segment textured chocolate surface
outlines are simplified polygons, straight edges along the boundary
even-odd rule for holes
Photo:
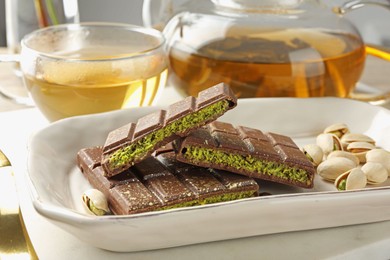
[[[183,100],[170,105],[166,110],[160,110],[140,118],[137,122],[128,124],[110,132],[103,147],[103,152],[102,165],[107,176],[113,176],[141,161],[161,146],[168,143],[181,136],[185,136],[190,131],[208,123],[216,119],[230,109],[236,106],[237,99],[234,94],[228,86],[222,83],[207,89],[199,93],[198,98],[192,97],[188,97]],[[221,111],[217,112],[213,110],[207,115],[207,118],[199,120],[192,124],[179,124],[180,120],[185,120],[185,117],[191,115],[196,116],[205,109],[221,101],[225,101],[229,104]],[[157,143],[150,144],[150,139],[157,140],[158,137],[156,131],[162,131],[176,122],[180,125],[161,140],[158,139]],[[134,153],[134,149],[144,149],[146,152],[138,153]],[[122,150],[131,146],[131,151],[124,151],[122,157]],[[126,159],[116,159],[126,157]]]
[[[265,133],[256,129],[241,126],[235,127],[228,123],[215,121],[190,133],[188,136],[174,142],[177,148],[177,160],[199,166],[214,168],[233,172],[251,177],[263,179],[299,187],[312,188],[315,172],[315,168],[290,137],[274,133]]]
[[[116,214],[132,214],[144,212],[211,203],[230,200],[258,195],[259,186],[254,179],[244,176],[227,172],[212,170],[200,167],[193,166],[176,161],[174,152],[168,148],[163,151],[161,149],[157,157],[151,156],[139,163],[121,173],[109,178],[105,177],[104,170],[100,163],[100,158],[102,151],[102,147],[93,147],[80,150],[77,156],[78,165],[81,170],[92,186],[104,193],[108,200],[111,210]]]

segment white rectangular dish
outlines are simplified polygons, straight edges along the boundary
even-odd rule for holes
[[[379,186],[370,186],[364,190],[341,192],[336,190],[331,183],[327,183],[317,176],[313,189],[302,189],[260,181],[261,191],[269,192],[273,195],[214,204],[124,216],[107,216],[99,217],[88,215],[84,210],[81,203],[81,195],[90,185],[76,166],[76,153],[82,148],[103,144],[109,131],[119,127],[159,108],[151,107],[117,111],[108,113],[70,118],[54,123],[33,135],[29,145],[28,169],[33,205],[38,212],[57,225],[81,240],[96,247],[113,251],[127,252],[162,248],[265,234],[339,226],[390,220],[390,180]],[[317,98],[305,99],[283,98],[239,100],[238,106],[219,119],[237,125],[244,125],[291,136],[299,146],[314,142],[315,137],[328,125],[341,122],[347,124],[353,132],[364,133],[375,139],[378,145],[390,151],[390,110],[351,100],[334,98]]]

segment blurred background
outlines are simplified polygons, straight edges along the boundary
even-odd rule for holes
[[[141,12],[143,0],[109,0],[111,1],[103,0],[79,0],[78,3],[79,3],[80,21],[97,21],[120,22],[142,25],[142,14]],[[5,13],[5,0],[0,0],[0,46],[6,46],[6,36]],[[17,0],[20,2],[26,2],[30,1],[32,2],[35,0]]]
[[[79,0],[80,21],[105,21],[130,23],[140,25],[142,24],[142,12],[141,12],[143,0],[109,0]],[[390,11],[383,8],[366,6],[367,7],[356,10],[346,15],[347,18],[357,25],[364,40],[368,43],[376,44],[384,46],[390,46]],[[5,5],[5,0],[0,0],[0,46],[6,46]],[[321,0],[329,6],[341,5],[346,0]],[[390,0],[376,0],[386,3],[390,4]],[[32,0],[22,0],[25,1],[34,1]]]

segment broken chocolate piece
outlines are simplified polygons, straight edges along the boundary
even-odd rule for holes
[[[109,177],[117,174],[132,166],[136,163],[141,161],[151,154],[158,148],[172,141],[180,136],[185,136],[192,130],[213,121],[224,114],[228,110],[236,106],[237,100],[230,88],[226,85],[222,83],[198,93],[198,98],[190,97],[169,106],[167,110],[160,110],[140,118],[137,122],[128,124],[110,132],[103,147],[103,152],[102,165],[105,170],[105,174]]]
[[[104,170],[100,163],[102,151],[102,147],[93,147],[80,150],[77,155],[78,166],[93,187],[104,193],[109,203],[111,210],[116,214],[133,214],[137,213],[213,203],[233,200],[251,197],[258,195],[259,186],[254,179],[236,174],[194,166],[176,161],[174,151],[167,149],[161,152],[156,156],[151,156],[147,158],[121,173],[109,178],[105,177]]]
[[[241,126],[235,127],[228,123],[215,121],[203,127],[193,131],[186,137],[174,141],[177,148],[177,160],[198,166],[229,171],[255,178],[258,178],[281,183],[289,185],[307,188],[312,188],[315,173],[315,169],[312,164],[293,141],[290,137],[274,133],[265,133],[256,129]]]

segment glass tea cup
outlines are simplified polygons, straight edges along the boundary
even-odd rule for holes
[[[80,24],[67,24],[48,27],[33,32],[25,36],[21,43],[20,61],[24,84],[36,105],[49,121],[53,121],[72,116],[102,112],[124,108],[151,105],[156,102],[166,82],[167,74],[167,60],[164,50],[164,38],[160,32],[156,30],[132,25],[107,23],[82,23]]]
[[[54,25],[69,23],[78,23],[79,19],[78,0],[56,0],[36,1],[14,0],[5,0],[6,35],[6,38],[8,54],[20,54],[20,43],[23,37],[27,34],[38,29]],[[33,105],[33,103],[29,97],[27,91],[23,86],[21,78],[20,64],[17,61],[14,66],[14,70],[15,76],[14,80],[15,84],[0,84],[0,91],[1,95],[19,104],[28,105]],[[0,55],[0,61],[4,61],[4,55]]]

